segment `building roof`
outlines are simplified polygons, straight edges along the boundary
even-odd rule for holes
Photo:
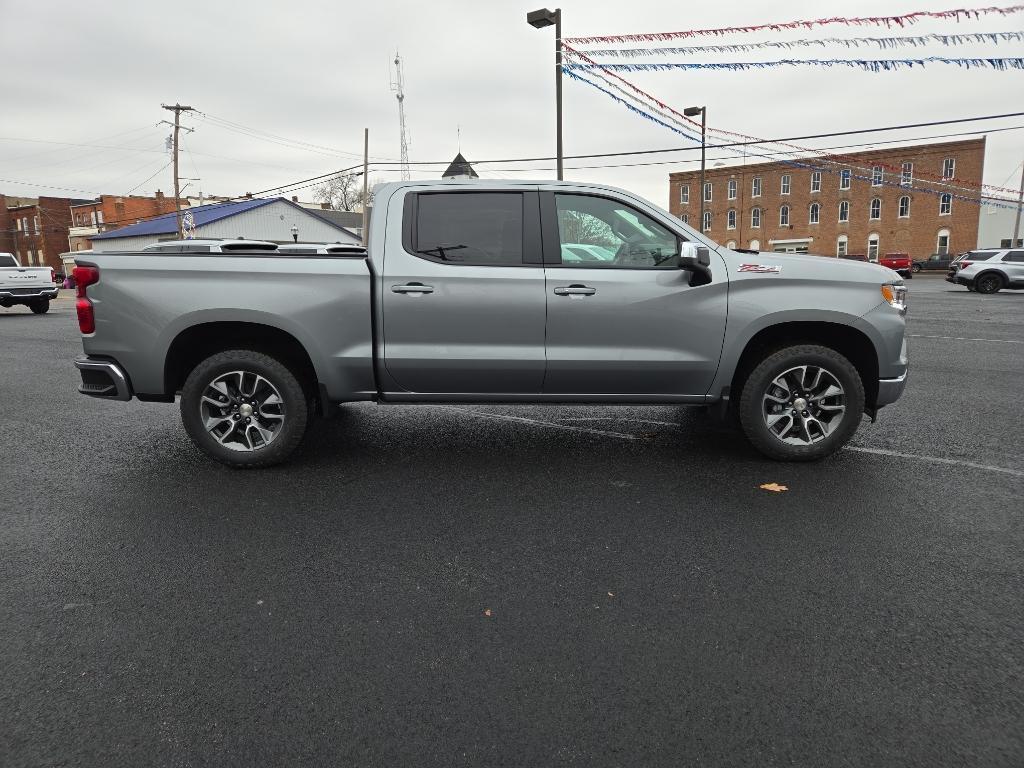
[[[225,218],[275,202],[275,197],[266,199],[252,199],[230,203],[215,204],[183,209],[182,213],[191,212],[196,228]],[[91,240],[100,240],[173,233],[177,233],[177,224],[176,213],[167,213],[139,223],[93,236]]]
[[[442,174],[442,178],[450,178],[464,176],[475,178],[479,178],[478,175],[460,151],[455,157],[446,171]]]
[[[307,212],[341,228],[358,227],[362,227],[362,212],[345,211],[329,209],[309,208],[303,208]]]
[[[196,228],[254,209],[278,202],[282,202],[305,213],[314,214],[312,210],[303,208],[283,197],[277,198],[257,198],[234,202],[213,204],[182,209],[182,214],[191,213]],[[176,214],[171,212],[126,227],[92,236],[91,240],[104,240],[152,235],[173,234],[177,232]],[[325,221],[353,238],[358,239],[356,235],[333,221],[320,217]]]

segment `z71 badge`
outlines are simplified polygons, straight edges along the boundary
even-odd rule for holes
[[[743,273],[777,274],[781,273],[781,266],[777,265],[753,264],[741,264],[738,269],[738,272]]]

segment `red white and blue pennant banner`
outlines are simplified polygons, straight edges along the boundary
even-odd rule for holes
[[[671,62],[649,63],[592,63],[571,61],[563,66],[564,70],[580,69],[585,70],[598,68],[607,71],[624,71],[628,72],[684,70],[733,70],[738,71],[797,66],[838,67],[858,68],[866,71],[877,72],[924,67],[931,64],[951,65],[967,69],[1024,70],[1024,58],[952,58],[931,56],[917,59],[873,59],[869,60],[849,59],[813,59],[801,60],[787,59],[772,61],[748,62],[691,62],[677,63]]]
[[[721,36],[730,34],[799,29],[808,29],[828,25],[894,27],[901,28],[927,19],[962,20],[973,20],[988,16],[1004,16],[1024,12],[1024,5],[1001,7],[988,7],[973,9],[954,9],[942,11],[920,11],[898,15],[867,17],[832,17],[809,20],[799,20],[787,22],[711,29],[586,37],[573,37],[563,38],[563,42],[583,46],[644,42],[664,41],[705,36]]]
[[[848,48],[873,47],[883,50],[910,47],[916,48],[936,44],[947,46],[955,46],[973,44],[995,44],[1024,41],[1024,32],[989,32],[953,35],[937,34],[893,37],[819,38],[784,41],[767,41],[754,43],[709,45],[678,47],[632,48],[586,49],[588,55],[615,58],[634,58],[658,56],[685,56],[709,53],[734,53],[757,50],[776,49],[790,50],[794,48],[839,46]]]

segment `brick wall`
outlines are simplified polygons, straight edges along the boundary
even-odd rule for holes
[[[0,196],[0,226],[4,236],[0,249],[17,254],[23,266],[29,264],[28,254],[31,250],[34,266],[49,266],[58,271],[63,271],[59,255],[68,250],[68,230],[71,223],[70,198],[39,197],[36,204],[8,207],[6,199]],[[19,220],[22,224],[20,231],[18,227]]]
[[[840,235],[848,237],[847,253],[867,253],[869,236],[878,235],[879,253],[906,252],[913,258],[924,258],[935,252],[940,231],[949,231],[949,252],[960,252],[976,247],[980,206],[967,200],[952,199],[950,214],[940,215],[940,197],[923,190],[947,191],[978,200],[978,190],[955,180],[942,182],[943,164],[948,157],[955,161],[954,177],[974,181],[982,179],[985,141],[981,139],[862,152],[842,160],[828,158],[841,164],[821,164],[821,191],[811,193],[812,169],[780,163],[763,163],[706,169],[706,180],[712,183],[712,201],[706,206],[712,213],[712,227],[706,234],[719,243],[735,242],[739,247],[749,247],[756,239],[761,250],[769,251],[786,246],[773,241],[810,239],[804,244],[811,253],[835,256]],[[700,230],[700,170],[669,174],[670,210],[676,216],[689,216],[689,225]],[[900,181],[900,170],[904,162],[913,163],[912,189],[889,185]],[[872,166],[883,165],[884,186],[872,186]],[[840,189],[840,168],[851,168],[850,190]],[[849,222],[839,223],[840,202],[849,202]],[[909,196],[909,216],[899,217],[899,199]],[[880,199],[880,219],[870,220],[871,200]],[[811,203],[819,204],[819,224],[808,222]],[[751,227],[751,209],[761,208],[761,227]],[[780,207],[789,205],[789,226],[780,225]],[[680,203],[680,186],[689,185],[689,204]],[[752,197],[753,178],[761,178],[761,197]],[[736,229],[727,229],[728,210],[736,210]],[[728,180],[736,180],[736,199],[728,200]],[[782,176],[790,176],[790,193],[781,194]],[[799,162],[815,166],[813,158]]]

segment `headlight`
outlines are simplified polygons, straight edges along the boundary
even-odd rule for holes
[[[883,297],[890,305],[899,310],[901,314],[905,314],[907,310],[907,287],[901,283],[894,283],[892,284],[882,284],[881,291]]]

